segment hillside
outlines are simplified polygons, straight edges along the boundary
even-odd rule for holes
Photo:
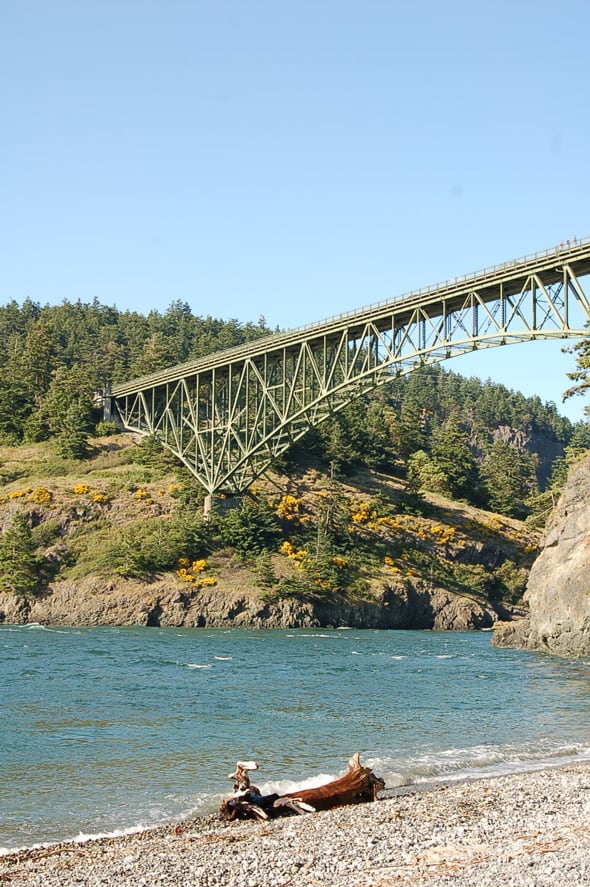
[[[0,308],[0,619],[89,624],[114,623],[213,625],[351,624],[390,627],[486,627],[520,601],[535,551],[536,535],[522,523],[541,527],[552,509],[572,456],[590,448],[590,424],[568,422],[553,404],[430,365],[394,379],[312,429],[237,503],[228,500],[209,523],[202,518],[203,492],[187,472],[152,441],[119,434],[118,426],[103,422],[96,395],[108,385],[269,335],[263,317],[255,325],[194,316],[188,304],[173,302],[163,314],[152,310],[147,317],[94,302],[44,306],[27,300]]]
[[[498,616],[508,618],[521,595],[536,552],[537,536],[522,523],[436,494],[409,492],[406,481],[363,467],[344,475],[326,473],[315,457],[302,458],[284,474],[268,474],[245,498],[206,523],[202,516],[202,495],[186,472],[145,440],[124,434],[93,439],[90,458],[80,461],[58,458],[47,443],[0,448],[0,621],[90,625],[115,624],[282,627],[309,625],[345,625],[398,628],[489,628]]]

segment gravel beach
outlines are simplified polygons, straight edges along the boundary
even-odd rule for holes
[[[338,885],[342,887],[386,887],[390,885],[461,885],[493,887],[500,885],[590,885],[590,765],[579,765],[477,781],[386,797],[378,802],[267,822],[221,822],[212,815],[126,836],[26,850],[0,857],[0,883],[48,887],[145,885],[251,887],[286,887],[290,885]]]

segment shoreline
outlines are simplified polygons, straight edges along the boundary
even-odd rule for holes
[[[351,887],[387,887],[394,884],[495,887],[502,882],[529,887],[545,885],[590,884],[590,763],[577,763],[521,773],[433,785],[410,786],[387,790],[379,801],[300,817],[292,817],[266,822],[223,822],[211,815],[113,837],[93,838],[21,850],[0,856],[0,882],[18,886],[67,887],[71,885],[137,887],[141,885],[223,885],[227,887],[286,887],[291,884]]]
[[[4,858],[32,853],[51,853],[57,848],[82,845],[104,840],[108,841],[122,839],[140,834],[149,834],[191,823],[215,821],[223,795],[219,793],[218,801],[214,806],[206,804],[202,812],[193,811],[185,816],[179,815],[170,815],[150,824],[140,823],[102,832],[81,832],[58,838],[38,841],[34,843],[7,847],[0,846],[0,867]],[[435,792],[455,786],[492,781],[505,777],[520,776],[569,767],[590,767],[590,757],[575,756],[571,757],[547,759],[541,763],[520,769],[494,772],[485,771],[480,775],[474,772],[468,774],[439,776],[410,783],[388,786],[379,792],[379,801],[386,801],[404,796]],[[335,779],[341,774],[335,773],[328,778]]]

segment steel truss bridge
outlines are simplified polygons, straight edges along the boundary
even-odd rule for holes
[[[112,387],[106,407],[125,429],[156,436],[189,468],[210,495],[234,495],[243,492],[273,460],[307,432],[359,396],[411,370],[479,349],[538,339],[579,338],[587,333],[590,305],[580,280],[590,273],[590,238],[490,268],[315,324],[277,334]]]

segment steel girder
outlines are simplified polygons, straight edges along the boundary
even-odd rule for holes
[[[361,394],[420,366],[435,363],[473,350],[536,339],[581,337],[590,316],[590,304],[579,279],[590,273],[590,240],[497,267],[477,275],[463,278],[312,326],[280,334],[112,388],[112,394],[124,428],[155,435],[192,471],[208,493],[241,493],[292,443]]]

